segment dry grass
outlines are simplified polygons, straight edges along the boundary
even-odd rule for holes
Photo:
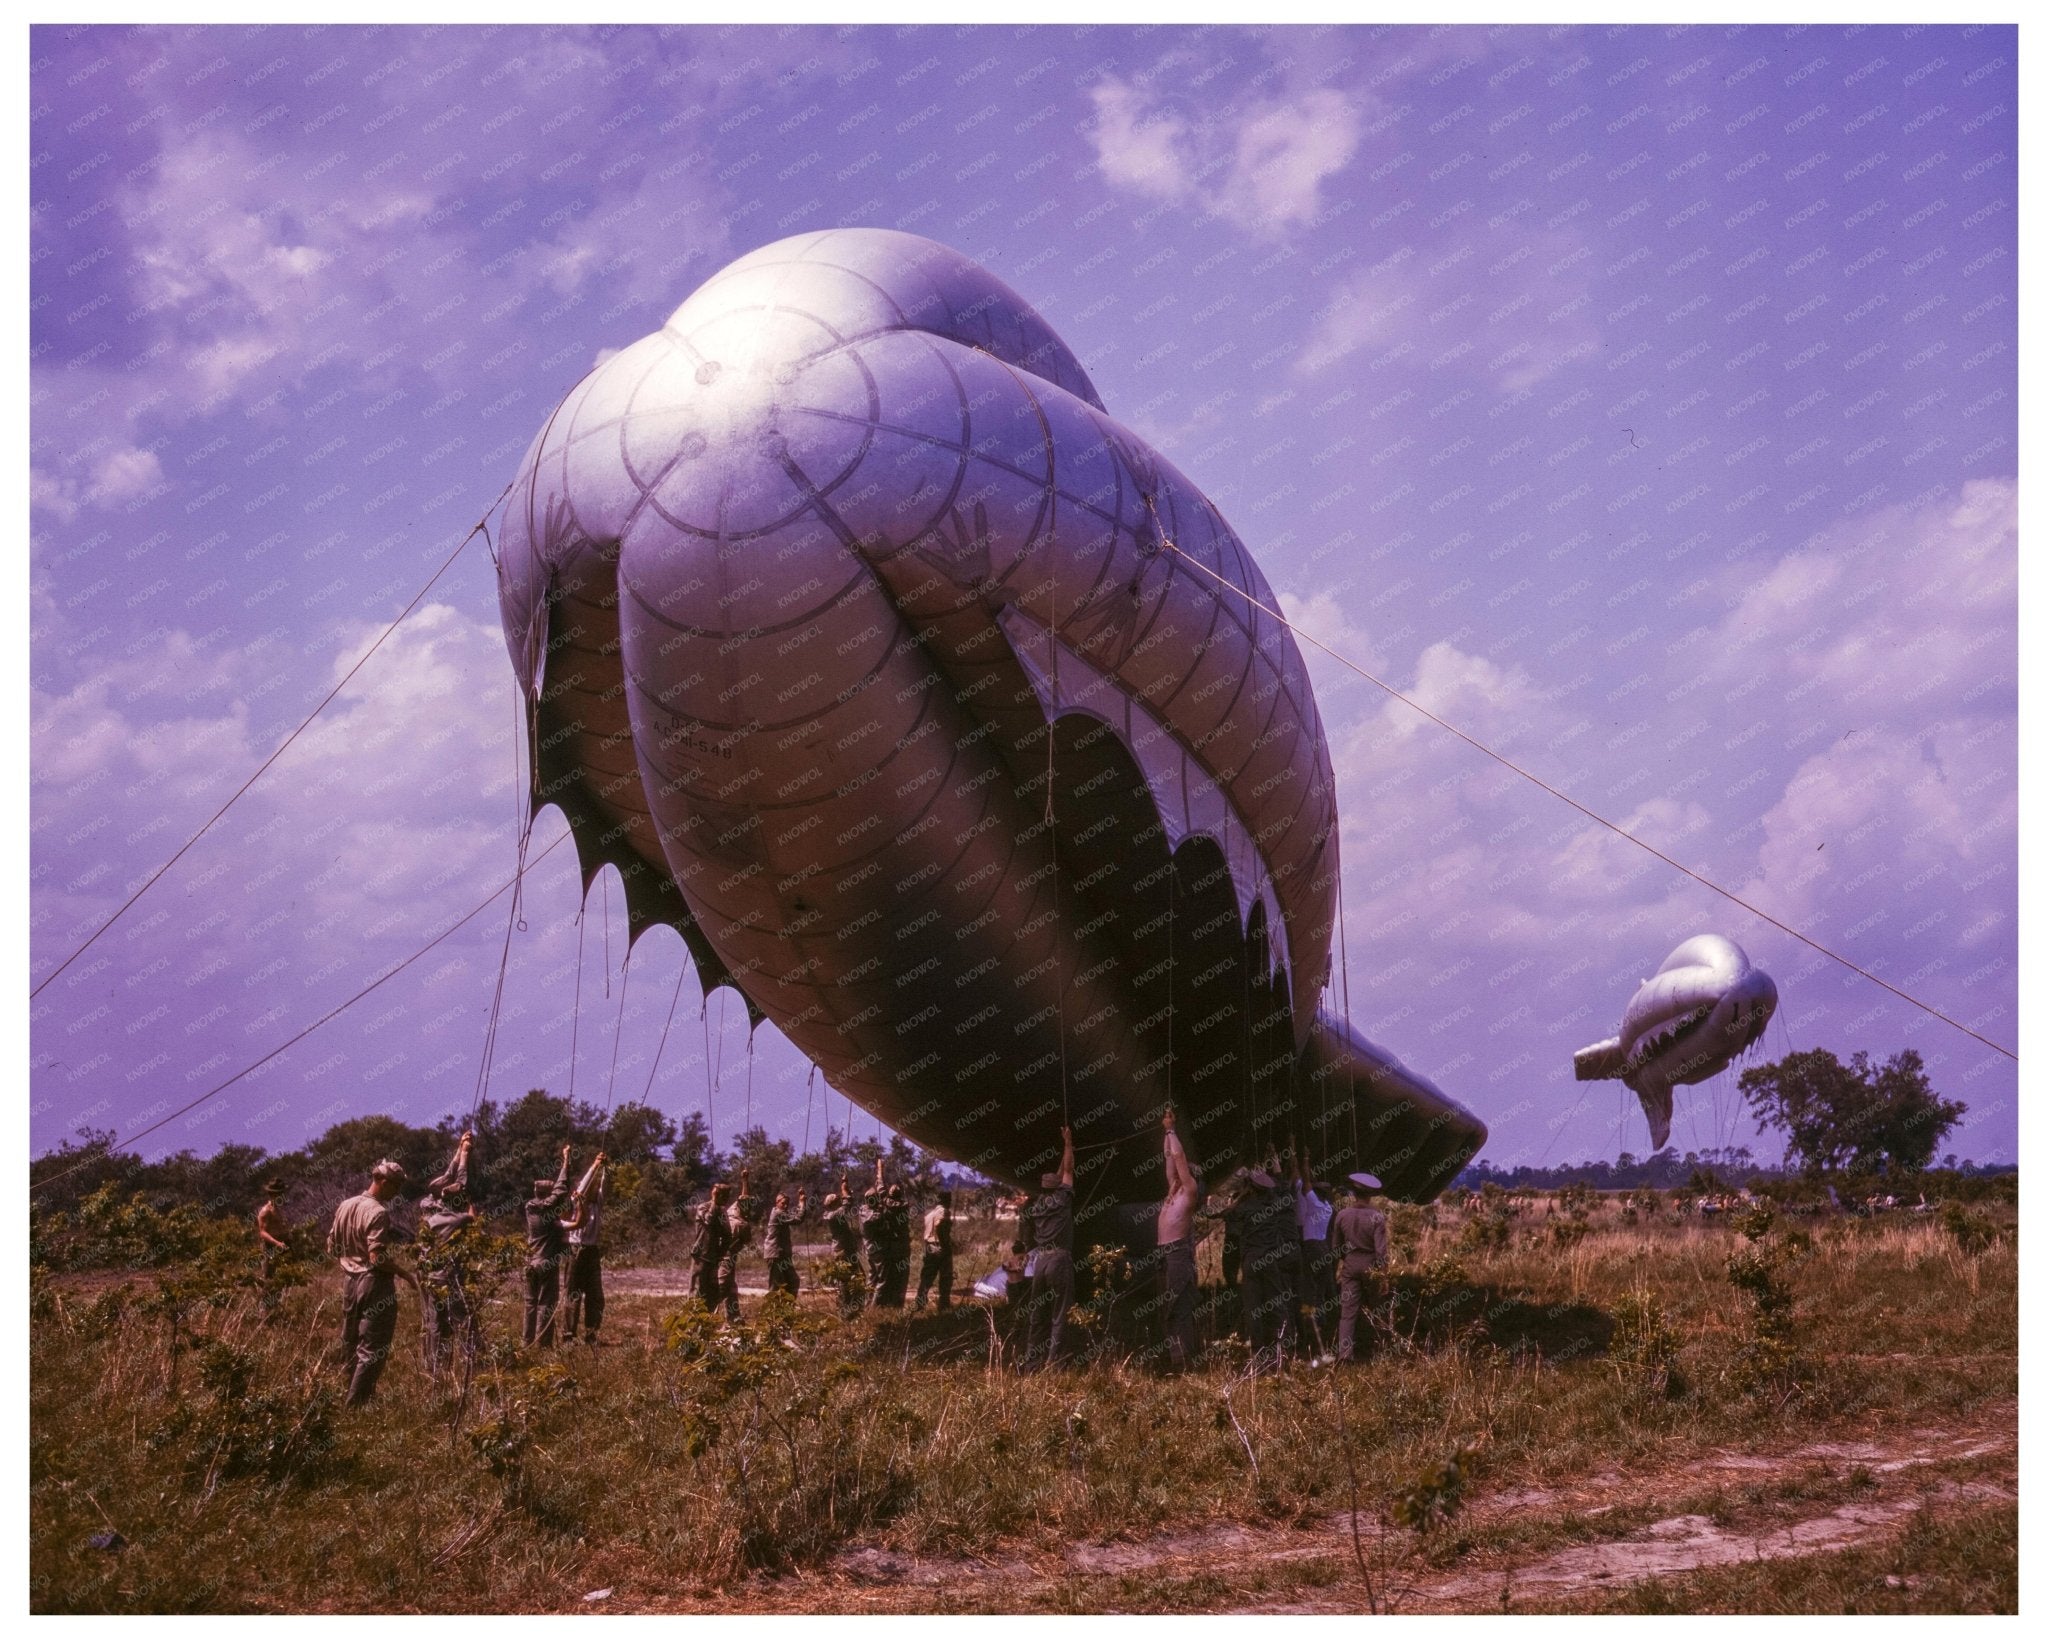
[[[1792,1298],[1796,1366],[1762,1383],[1744,1374],[1745,1313],[1727,1266],[1744,1241],[1725,1223],[1621,1223],[1610,1205],[1567,1247],[1525,1216],[1505,1249],[1458,1252],[1455,1214],[1420,1232],[1393,1331],[1361,1370],[1246,1378],[1228,1341],[1201,1373],[1160,1380],[1104,1346],[1082,1369],[1024,1379],[989,1367],[991,1331],[981,1312],[834,1322],[823,1300],[727,1336],[665,1297],[614,1300],[606,1347],[541,1358],[501,1346],[477,1378],[461,1421],[421,1373],[409,1314],[376,1403],[359,1413],[332,1406],[341,1374],[322,1360],[339,1308],[326,1280],[292,1293],[268,1325],[246,1292],[193,1312],[174,1360],[167,1319],[141,1306],[154,1278],[139,1276],[125,1308],[104,1281],[58,1280],[31,1332],[31,1608],[40,1611],[539,1611],[581,1608],[584,1593],[611,1587],[609,1606],[855,1608],[842,1583],[817,1576],[854,1544],[952,1561],[1027,1562],[1078,1541],[1127,1541],[1224,1522],[1286,1528],[1345,1510],[1354,1470],[1368,1516],[1456,1450],[1475,1452],[1478,1497],[1635,1469],[1667,1471],[1762,1435],[1789,1441],[1967,1421],[2016,1396],[2016,1259],[2009,1239],[1971,1256],[1931,1222],[1803,1224],[1806,1250],[1771,1231]],[[1355,1577],[1342,1555],[1327,1563],[1175,1578],[1142,1570],[1072,1583],[1073,1609],[1214,1609]],[[1423,1538],[1374,1532],[1411,1569],[1534,1550],[1586,1529],[1478,1505]],[[1913,1587],[1981,1609],[2009,1582],[2014,1549],[1996,1533],[1919,1533]],[[1674,1580],[1686,1607],[1831,1608],[1862,1593],[1785,1565]],[[1611,1348],[1625,1296],[1655,1296],[1668,1351]],[[994,1582],[945,1597],[960,1608],[1039,1604]],[[515,1333],[508,1295],[489,1316],[492,1339]],[[129,1544],[109,1552],[87,1542],[110,1528]]]

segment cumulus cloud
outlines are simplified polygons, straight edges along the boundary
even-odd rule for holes
[[[1592,1096],[1569,1079],[1569,1051],[1611,1032],[1632,989],[1679,940],[1702,930],[1730,934],[1778,978],[1784,1000],[1771,1052],[1822,1041],[1892,1051],[1905,1042],[1965,1066],[1979,1050],[1627,841],[1635,837],[1956,1017],[2009,1042],[2016,967],[2016,486],[1984,480],[1945,497],[1846,519],[1779,557],[1721,568],[1711,580],[1726,613],[1654,660],[1642,686],[1596,706],[1567,685],[1439,640],[1387,675],[1416,701],[1610,819],[1624,836],[1593,823],[1397,703],[1324,697],[1344,825],[1347,931],[1359,1024],[1503,1126],[1500,1160],[1533,1159],[1552,1129],[1542,1124]],[[1708,1087],[1681,1096],[1681,1143],[1734,1131],[1733,1093]],[[1478,1086],[1460,1082],[1462,1031],[1531,1043]],[[1641,1147],[1630,1100],[1615,1147]]]
[[[1313,89],[1285,103],[1256,101],[1234,106],[1191,123],[1143,85],[1110,76],[1090,89],[1096,117],[1090,132],[1103,177],[1113,186],[1169,200],[1186,200],[1254,233],[1277,234],[1310,221],[1322,210],[1322,185],[1348,165],[1360,144],[1360,117],[1355,101],[1344,93],[1327,87]]]
[[[1471,221],[1463,236],[1444,252],[1426,256],[1408,244],[1341,282],[1319,313],[1293,368],[1302,376],[1317,376],[1363,349],[1385,350],[1397,345],[1416,351],[1433,366],[1479,378],[1503,393],[1529,388],[1593,349],[1598,340],[1588,271],[1593,261],[1583,240],[1568,230],[1530,231],[1526,224]]]

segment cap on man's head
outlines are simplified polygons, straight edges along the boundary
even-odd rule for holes
[[[1359,1188],[1368,1191],[1380,1191],[1383,1187],[1381,1180],[1372,1174],[1365,1172],[1355,1172],[1348,1175],[1348,1181]]]
[[[823,1199],[822,1206],[827,1209],[834,1209],[840,1204],[841,1198],[837,1192],[827,1193]]]
[[[388,1180],[402,1182],[406,1177],[406,1172],[402,1165],[394,1160],[387,1158],[379,1161],[371,1170],[370,1175],[372,1181],[381,1181]]]
[[[543,1194],[552,1192],[557,1186],[557,1179],[550,1177],[538,1177],[533,1180],[536,1193]]]
[[[287,1187],[283,1181],[274,1178],[265,1182],[262,1188],[262,1193],[272,1198],[279,1197],[286,1193]]]
[[[1252,1168],[1247,1175],[1247,1181],[1255,1187],[1264,1190],[1270,1190],[1276,1187],[1276,1181],[1272,1174],[1261,1168]]]
[[[1048,1171],[1041,1176],[1041,1190],[1052,1190],[1061,1186],[1062,1180],[1061,1174],[1055,1171]]]

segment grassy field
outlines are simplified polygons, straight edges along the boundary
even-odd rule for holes
[[[520,1351],[510,1282],[490,1306],[486,1354],[462,1403],[424,1378],[410,1301],[377,1400],[362,1411],[339,1407],[338,1281],[319,1273],[266,1317],[252,1292],[187,1271],[38,1275],[31,1338],[31,1608],[49,1612],[724,1610],[2016,1610],[2017,1281],[2011,1217],[1696,1221],[1569,1198],[1505,1210],[1400,1212],[1397,1263],[1370,1359],[1357,1367],[1248,1376],[1243,1345],[1220,1336],[1201,1372],[1161,1378],[1131,1353],[1135,1298],[1091,1305],[1073,1369],[1023,1378],[1002,1368],[1007,1321],[972,1303],[949,1314],[835,1320],[823,1292],[790,1309],[752,1298],[736,1332],[655,1287],[683,1284],[681,1270],[615,1270],[605,1347]],[[992,1264],[993,1225],[969,1226],[961,1273]],[[1229,1301],[1215,1292],[1205,1324],[1227,1326]]]

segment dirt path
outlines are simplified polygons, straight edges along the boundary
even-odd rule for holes
[[[1697,1570],[1834,1551],[1882,1539],[1926,1507],[1982,1506],[2016,1497],[2017,1407],[2008,1403],[1965,1425],[1897,1432],[1865,1440],[1758,1446],[1655,1468],[1595,1473],[1549,1488],[1508,1488],[1474,1498],[1460,1519],[1476,1549],[1453,1567],[1432,1568],[1411,1553],[1413,1538],[1360,1515],[1362,1550],[1403,1612],[1488,1611],[1565,1600]],[[1327,1614],[1365,1610],[1348,1512],[1299,1530],[1225,1524],[1129,1542],[1077,1544],[1060,1554],[1022,1555],[999,1561],[916,1557],[873,1546],[848,1550],[823,1573],[732,1591],[714,1605],[688,1602],[682,1608],[867,1612],[1194,1609]]]

